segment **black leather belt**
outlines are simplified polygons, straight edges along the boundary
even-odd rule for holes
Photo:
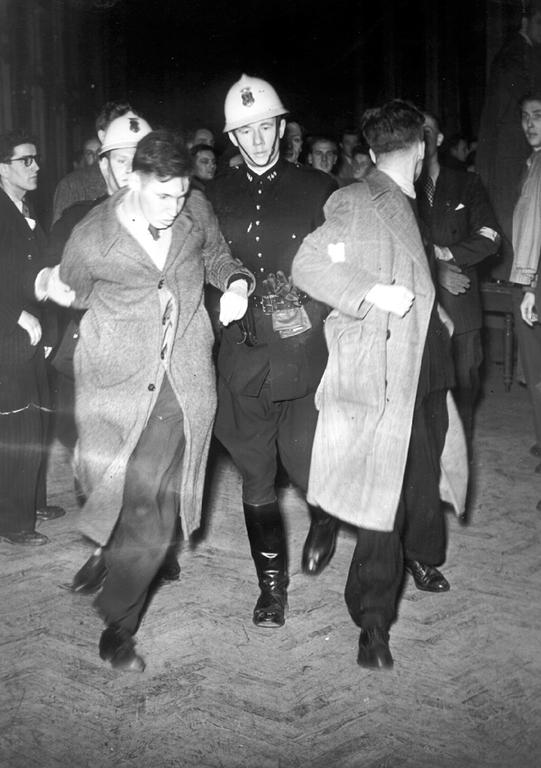
[[[310,300],[310,296],[303,292],[297,291],[296,299],[287,299],[275,294],[262,296],[253,294],[250,298],[252,305],[257,308],[262,310],[264,314],[271,314],[276,311],[288,309],[301,306],[305,304]]]

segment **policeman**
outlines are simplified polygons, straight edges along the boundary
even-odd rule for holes
[[[290,281],[291,262],[304,237],[323,221],[322,206],[336,186],[331,178],[279,158],[279,145],[285,129],[284,116],[287,112],[273,87],[263,80],[245,75],[229,89],[225,103],[225,131],[242,156],[244,163],[216,179],[206,187],[222,231],[232,251],[257,278],[256,288],[243,321],[223,329],[218,357],[218,407],[215,434],[229,452],[243,477],[243,504],[246,525],[261,592],[254,610],[253,621],[257,626],[272,627],[284,625],[287,602],[288,569],[285,531],[274,488],[278,454],[291,480],[304,492],[307,487],[313,437],[317,418],[313,397],[325,367],[327,354],[322,327],[327,308],[296,289]],[[310,507],[312,523],[303,549],[303,572],[316,575],[327,565],[334,552],[338,522],[318,508]]]

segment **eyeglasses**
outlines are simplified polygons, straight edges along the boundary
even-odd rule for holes
[[[19,157],[13,158],[4,161],[2,162],[8,163],[12,163],[18,161],[23,162],[25,167],[30,167],[34,161],[39,164],[40,155],[27,155]]]

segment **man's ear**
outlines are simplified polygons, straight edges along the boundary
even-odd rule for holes
[[[443,135],[440,131],[437,135],[436,146],[439,147],[441,146],[444,140],[444,133]]]
[[[237,147],[239,146],[238,142],[235,135],[234,131],[230,131],[229,133],[228,131],[228,136],[232,144]]]
[[[283,138],[285,132],[286,124],[286,120],[283,118],[280,119],[279,128],[279,135],[280,139]]]
[[[369,155],[371,160],[374,165],[376,165],[376,156],[372,149],[369,149]]]

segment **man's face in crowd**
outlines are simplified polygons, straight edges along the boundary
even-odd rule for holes
[[[352,151],[354,147],[358,142],[358,136],[355,134],[349,134],[347,133],[343,135],[342,140],[340,145],[342,150],[343,154],[350,158],[352,155]]]
[[[535,100],[527,101],[523,104],[521,114],[521,124],[527,141],[533,149],[537,149],[541,147],[541,101]]]
[[[100,143],[97,138],[93,138],[86,141],[83,147],[83,158],[84,166],[87,167],[94,165],[98,158],[98,152],[100,147]]]
[[[204,181],[212,180],[216,172],[216,161],[214,153],[210,150],[200,150],[197,154],[194,160],[194,175],[203,180]]]
[[[302,138],[302,132],[300,127],[296,122],[287,123],[286,130],[286,135],[288,142],[288,159],[291,162],[297,162],[302,150],[303,139]]]
[[[113,149],[106,153],[100,160],[100,168],[106,182],[109,194],[112,194],[118,190],[126,186],[132,169],[132,161],[135,153],[136,147],[121,149]]]
[[[335,143],[327,140],[323,140],[314,142],[309,159],[312,166],[316,169],[324,172],[330,174],[337,160],[337,149]]]
[[[541,11],[536,11],[533,15],[528,21],[526,27],[526,33],[532,42],[537,45],[541,44]]]
[[[171,226],[183,207],[188,193],[190,182],[188,177],[175,177],[164,181],[152,174],[144,174],[136,171],[131,178],[130,183],[137,193],[139,204],[142,212],[148,223],[159,229],[165,229]]]
[[[26,192],[37,189],[39,166],[37,160],[37,153],[35,144],[26,143],[18,145],[14,148],[11,155],[10,162],[5,162],[0,164],[0,172],[3,185],[7,191],[12,191],[19,199],[23,198]]]
[[[252,168],[264,168],[271,165],[277,160],[279,153],[279,137],[283,135],[285,127],[285,122],[274,117],[245,125],[231,133],[234,138],[233,142],[237,145],[246,164]]]
[[[353,175],[356,180],[359,180],[364,177],[373,164],[368,154],[365,154],[361,152],[358,152],[352,155],[352,161]]]

